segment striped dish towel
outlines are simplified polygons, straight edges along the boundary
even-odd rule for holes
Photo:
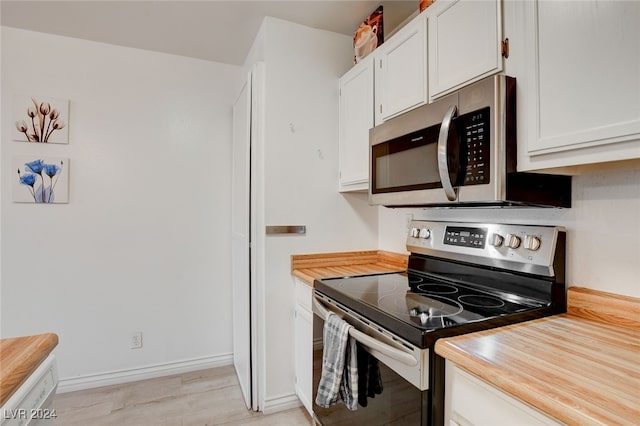
[[[321,377],[315,402],[319,407],[327,408],[335,404],[341,400],[349,410],[356,410],[358,398],[358,377],[356,341],[349,334],[350,325],[333,313],[329,313],[325,320],[323,332],[323,357]]]

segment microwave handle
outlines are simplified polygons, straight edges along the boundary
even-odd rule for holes
[[[457,114],[457,105],[452,105],[447,111],[445,115],[439,132],[438,143],[438,167],[441,183],[446,196],[449,201],[455,201],[457,198],[457,193],[451,182],[450,177],[447,158],[448,146],[449,139],[448,141],[449,130],[453,119]]]

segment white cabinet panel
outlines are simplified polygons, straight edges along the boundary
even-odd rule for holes
[[[528,426],[561,425],[557,421],[513,397],[503,392],[474,376],[464,371],[449,361],[446,361],[445,396],[445,424],[464,426],[510,426],[515,425]]]
[[[375,51],[375,125],[381,124],[385,120],[427,102],[427,73],[426,16],[423,12],[401,29]]]
[[[526,130],[519,134],[519,139],[527,143],[525,152],[530,156],[521,161],[525,168],[557,167],[627,159],[640,157],[640,28],[640,2],[614,1],[610,2],[592,1],[534,1],[523,2],[525,23],[522,29],[527,54],[525,79],[521,79],[524,110],[518,121],[526,120]]]
[[[294,313],[294,331],[295,353],[294,358],[295,366],[296,382],[295,387],[297,396],[306,408],[310,415],[312,415],[312,383],[313,361],[313,315],[311,310],[312,292],[311,287],[294,278],[294,284],[296,303]]]
[[[436,98],[479,79],[500,72],[503,67],[501,46],[502,34],[501,0],[439,0],[427,9],[428,15],[429,94],[430,99]]]
[[[368,189],[369,169],[368,165],[369,155],[369,129],[373,127],[374,121],[374,85],[373,54],[356,65],[341,78],[339,82],[340,91],[339,122],[339,147],[340,169],[339,190],[343,191],[364,190]]]

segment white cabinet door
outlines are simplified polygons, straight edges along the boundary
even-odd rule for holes
[[[375,125],[381,124],[385,120],[423,104],[427,103],[427,75],[426,16],[423,12],[396,33],[375,51],[375,100],[376,104],[375,117]]]
[[[306,408],[310,415],[312,415],[312,394],[313,356],[313,315],[311,310],[312,292],[311,287],[295,279],[294,286],[296,303],[294,313],[294,332],[295,352],[294,356],[296,380],[295,387],[297,396]]]
[[[434,99],[479,79],[502,71],[503,67],[501,43],[502,33],[501,0],[439,0],[427,9],[428,19],[429,98]]]
[[[519,79],[522,111],[517,120],[527,128],[519,130],[519,141],[525,141],[527,158],[519,158],[520,168],[527,169],[567,166],[628,159],[640,157],[640,24],[640,1],[593,1],[542,1],[522,2],[524,21],[522,28],[526,51],[525,79]]]
[[[449,361],[446,361],[445,376],[445,424],[452,426],[456,425],[465,426],[510,426],[514,425],[529,426],[553,426],[562,424],[552,418],[501,391],[476,377],[464,371]]]
[[[339,191],[364,190],[368,189],[369,169],[368,163],[369,159],[369,129],[373,127],[374,121],[374,88],[373,55],[371,55],[356,65],[341,78],[339,82],[340,94],[339,115],[339,154],[340,168]]]

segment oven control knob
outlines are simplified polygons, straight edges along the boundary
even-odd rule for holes
[[[495,247],[501,247],[504,241],[504,237],[502,235],[494,233],[494,234],[491,235],[489,242],[489,244]]]
[[[507,234],[505,238],[505,246],[509,247],[510,248],[515,249],[519,247],[521,243],[521,239],[519,236],[512,234]]]
[[[410,232],[410,237],[414,238],[418,238],[420,232],[418,228],[412,228]]]
[[[419,238],[425,239],[429,239],[431,236],[431,232],[429,229],[425,228],[424,228],[420,230],[419,234]]]
[[[540,238],[536,236],[530,235],[526,235],[524,243],[524,247],[528,250],[532,251],[536,251],[540,248],[541,242]]]

